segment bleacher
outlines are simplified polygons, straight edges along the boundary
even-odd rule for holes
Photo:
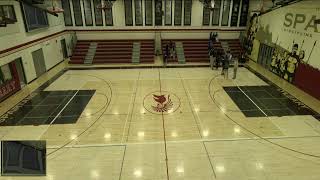
[[[72,57],[70,59],[70,64],[82,64],[84,63],[84,59],[89,48],[90,42],[84,41],[78,41],[74,50],[73,53]]]
[[[105,64],[128,63],[132,63],[132,52],[133,42],[141,42],[140,55],[140,63],[154,63],[154,40],[81,40],[83,41],[78,41],[75,49],[69,63],[72,64],[83,64],[87,52],[91,42],[97,42],[97,48],[93,60],[92,64]]]
[[[209,62],[208,51],[208,39],[179,39],[181,40],[177,39],[175,40],[171,40],[173,42],[182,42],[183,44],[185,58],[187,63],[190,62],[208,63]],[[233,57],[239,57],[240,53],[242,50],[241,46],[240,41],[239,39],[223,39],[218,42],[214,43],[214,48],[222,50],[221,41],[227,41],[229,45],[230,50]],[[166,40],[162,40],[163,55],[165,54],[165,50],[166,44],[170,44],[170,40]],[[177,58],[174,62],[170,59],[167,61],[170,63],[178,63],[178,62]]]
[[[132,63],[132,52],[133,42],[140,42],[140,63],[154,63],[154,40],[93,40],[87,40],[83,41],[78,41],[72,57],[71,58],[70,64],[83,64],[84,60],[90,44],[90,42],[96,42],[98,43],[95,56],[92,63],[95,64],[105,64],[128,63]],[[190,62],[205,63],[209,63],[208,50],[208,39],[188,39],[178,40],[176,39],[171,42],[182,42],[183,44],[185,58],[187,63]],[[236,58],[239,57],[242,51],[241,45],[239,39],[221,39],[213,45],[217,49],[222,49],[221,42],[227,42],[232,55]],[[170,40],[162,40],[162,44],[163,56],[165,53],[165,46],[170,43]],[[169,58],[167,63],[179,63],[177,58],[174,60]]]

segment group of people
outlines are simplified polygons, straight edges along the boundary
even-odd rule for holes
[[[174,61],[176,57],[176,53],[175,46],[174,42],[170,41],[169,44],[166,44],[164,59],[164,64],[165,68],[168,61],[169,57],[170,58]]]
[[[234,69],[233,78],[234,80],[236,77],[238,66],[238,60],[237,58],[232,58],[232,55],[230,49],[224,49],[226,50],[215,48],[214,47],[214,43],[219,41],[218,38],[218,34],[216,33],[212,33],[211,31],[208,45],[208,54],[210,58],[210,65],[211,69],[215,68],[216,70],[221,66],[222,68],[221,75],[224,75],[224,79],[228,79],[228,71],[230,64],[230,63],[232,60],[233,59],[233,65]]]
[[[298,54],[298,51],[299,45],[297,44],[293,44],[291,53],[286,50],[282,49],[279,47],[274,50],[271,60],[270,69],[272,72],[278,75],[284,79],[290,82],[293,82],[294,78],[295,72],[298,66],[303,60],[305,56],[305,54],[304,50],[300,50]]]

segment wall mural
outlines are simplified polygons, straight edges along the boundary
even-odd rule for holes
[[[248,28],[243,37],[242,42],[246,50],[246,55],[251,59],[280,77],[320,100],[320,72],[320,63],[319,59],[320,55],[320,25],[316,20],[320,18],[319,8],[320,6],[320,1],[301,1],[301,2],[290,5],[259,16],[258,17],[259,12],[251,12],[251,17],[248,23]]]
[[[268,65],[270,71],[276,74],[290,83],[294,83],[295,74],[298,68],[299,64],[303,63],[305,64],[309,64],[310,57],[314,51],[314,49],[318,41],[313,39],[314,43],[312,48],[309,44],[309,51],[307,55],[305,54],[306,47],[303,47],[305,40],[299,43],[293,41],[292,45],[285,47],[278,41],[279,35],[275,42],[272,42],[274,29],[275,27],[270,28],[273,24],[270,23],[270,19],[266,20],[267,18],[258,15],[258,13],[253,12],[251,18],[250,18],[245,41],[244,46],[246,50],[247,55],[249,56],[253,53],[253,49],[257,48],[254,44],[255,41],[268,45],[274,48],[271,58]],[[307,22],[307,27],[312,27],[311,30],[316,29],[316,25]],[[286,20],[284,23],[284,26],[288,26],[287,20],[289,21],[287,17],[289,13],[285,14]],[[268,21],[269,23],[264,23],[261,21]],[[311,19],[315,19],[314,15]],[[283,36],[279,38],[285,38]],[[293,39],[296,40],[296,38]]]
[[[297,68],[299,64],[303,62],[305,56],[305,52],[302,48],[303,46],[303,42],[302,42],[300,50],[299,49],[299,44],[295,43],[293,44],[291,52],[290,52],[278,45],[275,48],[273,52],[270,67],[270,71],[276,74],[289,82],[293,83],[295,73]]]
[[[253,47],[253,43],[255,39],[257,31],[258,31],[259,23],[259,17],[257,13],[253,13],[253,14],[250,19],[248,28],[247,33],[247,38],[244,46],[246,50],[247,54],[247,55],[251,55],[251,54]]]

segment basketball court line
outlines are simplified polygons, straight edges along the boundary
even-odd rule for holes
[[[122,146],[124,146],[124,150],[122,159],[120,172],[119,176],[119,180],[121,180],[122,176],[123,167],[125,159],[126,151],[126,147],[127,145],[123,145],[123,141],[126,129],[126,126],[128,122],[129,115],[130,115],[130,119],[128,128],[127,133],[126,143],[128,140],[130,131],[131,123],[133,115],[134,107],[136,99],[138,87],[141,72],[139,70],[138,78],[135,83],[134,89],[133,87],[134,92],[131,97],[130,100],[130,104],[132,104],[131,114],[130,112],[129,114],[130,109],[130,105],[128,108],[128,112],[124,126],[122,137],[120,142]]]
[[[163,134],[164,146],[165,154],[166,170],[167,180],[169,180],[170,179],[169,172],[168,160],[167,145],[166,134],[165,123],[163,111],[161,111],[162,122],[163,130]],[[160,95],[162,95],[161,77],[161,73],[159,68],[158,71],[159,77]]]
[[[190,91],[189,93],[188,88],[185,87],[184,82],[184,78],[182,78],[181,74],[178,72],[181,82],[182,80],[182,85],[186,94],[188,98],[189,106],[190,104],[192,114],[196,124],[197,124],[198,131],[201,138],[203,138],[202,131],[203,133],[203,127],[201,123],[200,118],[197,112],[194,111],[194,107],[195,107],[191,97]],[[215,180],[217,177],[217,175],[214,168],[214,163],[212,162],[206,147],[205,143],[202,140],[202,144],[205,150],[208,161],[209,161],[210,165],[214,178]]]
[[[49,126],[45,129],[44,129],[43,133],[40,134],[38,139],[40,140],[43,135],[47,132],[50,127],[58,117],[71,101],[76,95],[79,91],[79,89],[82,87],[80,87],[70,99],[60,111],[51,122],[46,126]]]
[[[190,91],[189,93],[188,88],[185,87],[184,82],[184,78],[182,78],[181,74],[178,72],[177,71],[178,74],[183,87],[184,91],[187,96],[188,103],[191,109],[191,110],[193,117],[194,120],[197,126],[198,132],[201,138],[203,138],[202,133],[203,127],[201,123],[202,122],[198,120],[200,119],[198,114],[194,111],[195,107],[191,97]]]
[[[74,98],[79,91],[79,88],[75,93],[65,105],[56,116],[50,123],[49,125],[51,125],[58,117],[58,115],[59,117],[62,112],[69,104]]]
[[[298,154],[303,155],[310,157],[316,158],[320,158],[320,155],[316,155],[307,153],[293,149],[290,148],[277,143],[270,140],[260,135],[259,135],[251,130],[247,128],[242,124],[236,121],[232,118],[225,112],[223,112],[226,117],[231,121],[239,126],[243,129],[256,137],[260,138],[260,139],[265,141],[271,144],[272,145],[278,146],[279,148],[284,149],[288,151],[293,152]],[[212,81],[218,77],[219,76],[214,76],[210,81],[208,88],[210,96],[213,102],[217,105],[219,109],[223,108],[219,106],[214,99],[212,99],[211,92],[211,83],[214,82]],[[239,89],[240,89],[237,83],[235,81],[235,83]],[[266,118],[270,119],[267,115]],[[244,94],[247,96],[245,93]],[[252,101],[251,98],[250,100]],[[248,96],[247,98],[249,98]],[[263,112],[262,110],[261,112]]]
[[[134,107],[136,99],[137,94],[138,86],[140,80],[140,76],[141,72],[139,70],[138,78],[135,82],[135,86],[133,86],[133,91],[134,91],[131,96],[130,101],[130,105],[128,106],[128,110],[126,116],[127,114],[126,120],[124,126],[123,132],[122,134],[121,143],[123,143],[123,141],[125,134],[126,129],[129,117],[130,119],[129,124],[127,132],[127,134],[126,143],[128,140],[130,131],[131,123],[133,115]],[[130,111],[130,106],[132,103],[131,114]],[[129,116],[130,114],[130,118]]]
[[[189,106],[190,106],[193,117],[194,120],[197,125],[199,136],[200,134],[201,140],[203,137],[203,133],[202,135],[203,130],[203,126],[202,126],[200,118],[197,112],[194,111],[194,106],[195,108],[190,92],[189,93],[188,88],[185,87],[184,83],[184,79],[178,71],[178,73],[179,77],[186,95],[187,95]],[[207,157],[210,164],[211,169],[214,177],[216,180],[217,176],[216,173],[214,169],[214,163],[212,162],[206,147],[205,143],[202,140],[202,144],[206,152]]]
[[[116,146],[121,146],[140,145],[145,145],[160,144],[164,144],[164,141],[150,141],[148,142],[130,142],[120,144],[122,143],[98,144],[90,144],[78,145],[80,144],[70,145],[65,146],[62,148],[78,148],[97,147]],[[224,142],[243,141],[254,141],[261,140],[261,138],[255,137],[250,137],[246,138],[235,138],[215,139],[201,139],[187,140],[167,141],[168,144],[181,143],[193,143],[202,142],[206,143],[215,142]],[[320,134],[319,136],[280,136],[270,137],[266,137],[263,139],[276,140],[297,139],[310,138],[320,138]],[[47,149],[57,149],[61,147],[56,145],[57,146],[48,146]]]

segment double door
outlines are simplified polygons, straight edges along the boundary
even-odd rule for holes
[[[44,57],[43,51],[42,49],[38,49],[38,50],[32,52],[32,55],[35,69],[36,73],[36,77],[38,78],[39,77],[46,72],[46,67]]]
[[[260,44],[258,59],[258,63],[267,69],[269,69],[271,62],[272,55],[274,50],[274,48],[268,45],[264,44]]]

